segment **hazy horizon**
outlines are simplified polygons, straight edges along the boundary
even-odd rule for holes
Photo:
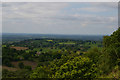
[[[50,33],[52,34],[44,33],[1,33],[4,34],[8,34],[6,35],[10,34],[10,35],[14,34],[18,34],[19,36],[19,34],[32,35],[69,35],[67,36],[71,35],[69,36],[74,35],[75,35],[78,36],[76,35],[81,36],[106,36],[108,34],[104,35],[106,34],[101,35],[103,34],[96,34],[98,35],[94,34],[54,34]],[[109,34],[108,36],[110,36]]]

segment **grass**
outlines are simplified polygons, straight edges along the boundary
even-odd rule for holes
[[[6,45],[2,45],[2,47],[6,47]]]
[[[48,42],[52,42],[54,40],[47,40]]]
[[[68,44],[73,45],[76,43],[72,42],[68,42],[64,43],[58,43],[60,44],[70,45]]]

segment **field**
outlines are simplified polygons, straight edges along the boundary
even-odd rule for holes
[[[54,40],[48,40],[46,41],[52,42]]]
[[[15,47],[9,47],[17,50],[27,50],[29,48],[27,47],[17,47],[13,46]]]
[[[74,45],[76,43],[70,42],[66,42],[68,43],[58,43],[61,44],[70,45]]]

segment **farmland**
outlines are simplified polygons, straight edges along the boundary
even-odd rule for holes
[[[17,50],[27,50],[29,48],[25,47],[9,47]]]

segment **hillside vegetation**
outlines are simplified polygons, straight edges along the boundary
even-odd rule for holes
[[[3,56],[3,65],[10,67],[14,67],[15,66],[11,64],[11,62],[16,61],[20,61],[19,66],[22,69],[20,69],[16,71],[3,70],[3,78],[7,78],[9,77],[14,78],[18,77],[23,78],[68,78],[72,79],[83,78],[116,78],[116,79],[120,78],[120,53],[120,29],[118,29],[118,30],[114,32],[109,36],[104,36],[103,41],[101,42],[97,41],[88,41],[72,40],[52,39],[45,40],[47,39],[26,40],[20,42],[16,42],[8,45],[8,47],[4,47],[3,50],[5,52]],[[37,67],[35,69],[31,69],[31,67],[30,66],[26,66],[22,63],[24,60],[31,61],[38,63]],[[12,45],[15,46],[28,47],[28,50],[22,50],[20,51],[13,49],[8,48]],[[11,53],[14,52],[14,54],[10,55],[8,57],[8,53]],[[23,73],[22,75],[20,74]],[[7,61],[7,65],[6,63]]]
[[[103,43],[103,48],[99,48],[95,47],[87,51],[84,56],[79,56],[74,54],[64,56],[60,59],[59,60],[57,59],[52,62],[51,63],[49,66],[41,66],[34,70],[30,77],[33,78],[44,78],[42,77],[55,78],[87,78],[118,78],[120,77],[119,72],[120,72],[119,68],[120,64],[120,29],[116,30],[111,36],[104,36]]]

